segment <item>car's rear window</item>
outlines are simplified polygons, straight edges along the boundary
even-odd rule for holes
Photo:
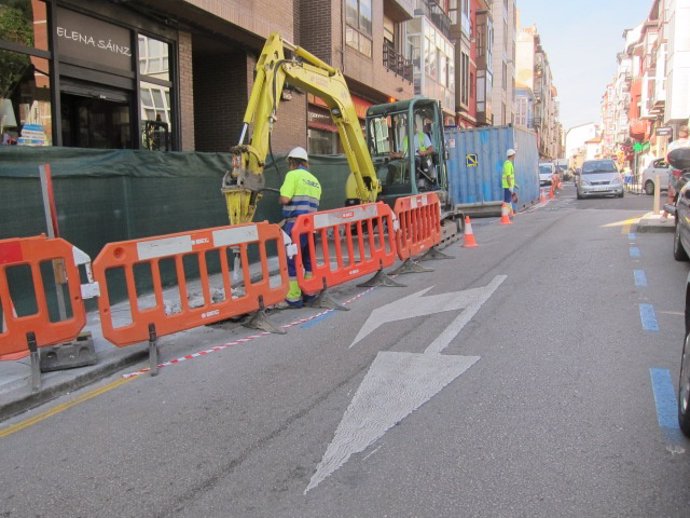
[[[588,161],[583,163],[582,170],[582,174],[603,173],[618,172],[614,162],[609,160],[600,160],[598,161]]]

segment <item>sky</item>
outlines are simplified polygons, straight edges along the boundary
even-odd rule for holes
[[[633,28],[645,20],[651,8],[652,0],[516,0],[520,25],[524,27],[536,24],[543,48],[547,55],[560,102],[560,120],[565,131],[577,125],[600,121],[600,102],[606,86],[613,79],[617,67],[616,54],[624,49],[623,31],[627,28]]]

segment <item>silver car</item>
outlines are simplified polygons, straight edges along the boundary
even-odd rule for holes
[[[624,184],[623,179],[613,160],[605,159],[601,160],[589,160],[584,162],[578,176],[577,185],[577,198],[580,199],[591,196],[611,196],[624,197]]]

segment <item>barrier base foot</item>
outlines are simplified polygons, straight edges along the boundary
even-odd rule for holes
[[[31,357],[31,388],[33,393],[40,391],[41,387],[40,353],[38,351],[32,351],[30,355]]]
[[[371,279],[363,283],[356,285],[359,287],[376,287],[380,286],[389,287],[406,287],[406,285],[397,282],[387,275],[383,270],[379,270]]]
[[[81,367],[91,365],[95,365],[98,361],[91,333],[87,332],[79,335],[75,340],[54,346],[42,348],[40,359],[40,368],[41,372],[46,372]]]
[[[244,321],[242,325],[248,328],[260,330],[275,334],[286,334],[285,330],[277,327],[270,322],[268,318],[264,309],[258,311],[245,322]]]
[[[420,273],[433,272],[433,269],[426,268],[414,260],[406,259],[399,267],[391,272],[391,275],[397,275],[411,273]]]
[[[149,342],[149,370],[150,376],[157,376],[159,371],[158,365],[160,353],[159,348],[156,342]]]
[[[342,311],[348,311],[351,309],[334,300],[326,290],[322,290],[313,300],[304,303],[309,307],[314,307],[326,309],[330,309]]]
[[[442,252],[435,247],[432,247],[418,259],[421,261],[434,260],[441,259],[453,259],[453,257],[446,254]]]

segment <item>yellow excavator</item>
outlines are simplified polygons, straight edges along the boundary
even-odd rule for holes
[[[356,181],[358,197],[362,202],[375,201],[380,188],[349,91],[342,73],[302,48],[291,44],[274,33],[267,40],[256,66],[256,76],[244,118],[239,144],[231,149],[232,157],[232,170],[227,172],[223,178],[222,191],[225,195],[230,224],[237,224],[251,221],[265,185],[263,171],[269,148],[270,134],[277,119],[278,102],[281,97],[286,82],[318,97],[325,102],[338,129],[344,152]],[[244,143],[251,125],[253,129],[249,143]],[[286,49],[292,52],[292,58],[286,58]]]
[[[444,239],[461,232],[462,216],[453,206],[448,195],[448,179],[443,134],[441,109],[438,101],[421,97],[370,107],[367,113],[365,138],[343,74],[306,50],[282,39],[276,32],[268,37],[257,63],[254,84],[245,114],[239,144],[231,148],[232,169],[225,174],[222,182],[230,223],[234,225],[252,221],[258,203],[265,189],[264,166],[269,150],[270,136],[277,119],[278,103],[287,84],[312,94],[324,101],[338,130],[341,144],[351,172],[349,198],[353,197],[364,203],[380,200],[393,205],[396,198],[424,192],[436,192],[441,200]],[[245,143],[251,128],[251,137]]]

